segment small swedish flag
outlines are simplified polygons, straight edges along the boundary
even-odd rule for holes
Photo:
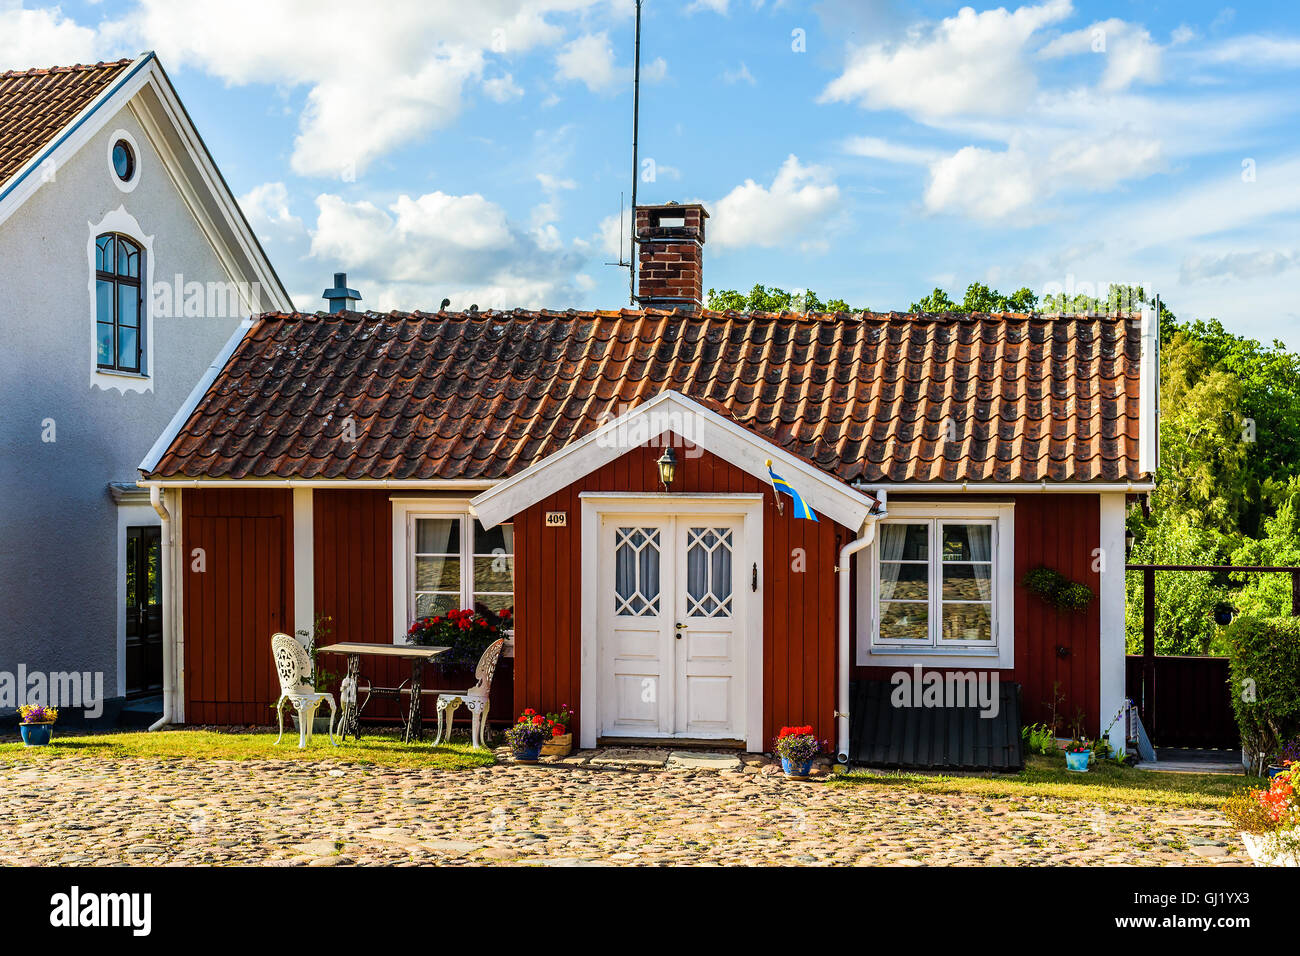
[[[772,462],[769,458],[765,463],[769,473],[771,483],[778,497],[777,502],[779,508],[780,502],[779,494],[783,493],[791,496],[793,507],[793,513],[796,518],[807,519],[817,523],[818,519],[815,513],[808,505],[797,491],[784,479],[777,475],[772,469]]]

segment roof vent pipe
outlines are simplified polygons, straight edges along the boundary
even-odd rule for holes
[[[347,276],[345,272],[334,273],[334,287],[323,291],[322,296],[329,304],[329,310],[331,314],[351,309],[351,303],[358,302],[362,299],[358,291],[347,287]]]

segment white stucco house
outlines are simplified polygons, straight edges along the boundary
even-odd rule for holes
[[[133,59],[88,65],[0,73],[0,322],[6,342],[0,353],[0,569],[4,606],[0,618],[0,713],[10,712],[23,695],[61,683],[88,695],[98,681],[107,706],[68,707],[68,716],[112,721],[125,699],[148,699],[162,689],[160,511],[135,484],[138,465],[249,315],[293,305],[154,53]]]

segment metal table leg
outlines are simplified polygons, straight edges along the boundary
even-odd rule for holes
[[[411,700],[409,713],[404,735],[404,742],[408,743],[414,738],[422,740],[421,696],[423,661],[419,659],[412,659],[412,671],[410,688]]]
[[[359,665],[360,656],[356,654],[349,654],[347,658],[345,680],[351,682],[351,699],[344,701],[343,707],[342,730],[341,737],[345,738],[350,734],[354,740],[359,738],[359,708],[356,699],[356,689],[358,685],[360,672]]]

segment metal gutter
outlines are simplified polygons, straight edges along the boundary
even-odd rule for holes
[[[1146,493],[1155,490],[1154,481],[1141,481],[1113,482],[1011,482],[1005,483],[973,482],[936,483],[932,482],[882,483],[855,482],[850,486],[865,493],[875,490],[902,493],[940,492],[991,493]]]
[[[484,490],[500,484],[504,479],[307,479],[285,478],[232,479],[186,478],[150,479],[142,478],[136,484],[141,487],[152,488],[378,488],[398,490]]]

